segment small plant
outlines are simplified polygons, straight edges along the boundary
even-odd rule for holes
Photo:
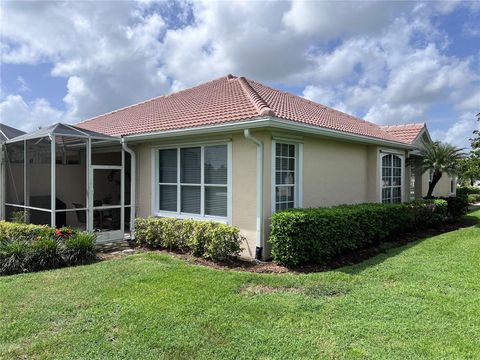
[[[28,223],[28,216],[26,212],[24,211],[15,211],[14,213],[13,211],[10,217],[11,222],[20,224],[24,224]]]
[[[73,229],[67,227],[59,229],[55,229],[45,226],[26,224],[12,223],[0,221],[0,274],[6,275],[25,272],[36,271],[87,263],[92,261],[96,258],[95,249],[95,244],[96,238],[94,234],[86,232],[78,232]]]
[[[63,227],[61,228],[56,230],[55,233],[57,237],[66,239],[70,237],[75,233],[73,229],[69,227]]]
[[[96,235],[92,233],[88,232],[79,232],[65,238],[62,251],[62,256],[67,265],[71,265],[84,264],[93,261],[96,257],[95,245],[96,239]]]
[[[30,271],[36,271],[57,268],[63,265],[64,262],[61,256],[59,249],[59,243],[56,239],[52,238],[44,237],[39,237],[30,244],[31,249],[30,255],[26,261],[26,268]]]
[[[0,242],[0,274],[8,275],[13,274],[25,272],[29,270],[27,265],[28,259],[30,255],[30,247],[28,243],[24,241],[17,240],[9,242]]]

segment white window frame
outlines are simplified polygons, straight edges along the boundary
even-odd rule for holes
[[[232,225],[232,145],[231,141],[221,141],[216,141],[197,143],[188,143],[179,145],[175,144],[160,146],[156,146],[152,147],[152,193],[153,197],[152,202],[152,215],[162,217],[169,217],[181,219],[209,220]],[[159,150],[166,150],[168,149],[175,149],[177,152],[177,182],[170,184],[177,186],[177,211],[167,211],[159,209],[159,184]],[[204,179],[204,152],[206,146],[227,145],[227,184],[205,184]],[[201,147],[201,184],[184,184],[180,182],[180,154],[182,148],[192,148],[195,147]],[[227,216],[205,215],[205,187],[209,186],[221,186],[227,188]],[[201,192],[201,205],[200,214],[185,213],[181,211],[181,189],[182,185],[191,186],[200,186]]]
[[[294,193],[294,208],[299,208],[303,206],[303,142],[287,138],[286,139],[280,138],[275,138],[272,140],[271,157],[271,212],[272,214],[276,212],[276,186],[277,188],[276,179],[276,146],[277,144],[295,145],[295,170]]]
[[[402,182],[400,186],[400,191],[401,191],[400,195],[401,203],[405,201],[405,189],[406,185],[405,178],[405,153],[393,150],[382,149],[379,153],[378,160],[378,166],[379,172],[378,170],[379,198],[379,202],[383,204],[383,195],[382,188],[383,190],[382,167],[382,162],[383,156],[388,155],[394,155],[400,157],[401,161],[401,180]]]

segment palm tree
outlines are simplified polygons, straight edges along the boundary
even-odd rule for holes
[[[427,145],[420,151],[422,158],[422,173],[429,171],[433,171],[433,176],[428,188],[427,198],[431,198],[434,189],[436,185],[441,178],[443,173],[446,173],[452,176],[458,174],[458,164],[461,159],[465,157],[463,150],[447,143],[435,142]]]

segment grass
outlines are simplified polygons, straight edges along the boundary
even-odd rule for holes
[[[480,227],[476,226],[437,236],[399,248],[392,249],[361,264],[323,273],[270,275],[218,270],[191,265],[172,257],[156,253],[146,253],[84,266],[0,278],[0,358],[76,359],[80,358],[157,359],[213,359],[260,359],[325,358],[344,359],[367,358],[383,359],[480,358]],[[472,214],[480,219],[480,210]]]

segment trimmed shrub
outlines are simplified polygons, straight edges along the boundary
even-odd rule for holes
[[[186,220],[171,218],[162,218],[150,217],[136,219],[136,238],[137,244],[150,248],[165,249],[183,252],[191,252],[193,255],[213,260],[224,260],[236,256],[240,253],[243,239],[238,228],[223,224],[209,221]]]
[[[447,201],[448,204],[447,209],[448,216],[455,219],[460,217],[467,213],[468,209],[468,196],[464,194],[458,194],[457,192],[457,196],[453,196],[444,198],[443,199]]]
[[[4,221],[0,221],[0,241],[26,240],[30,241],[38,237],[51,237],[55,235],[55,229],[42,225],[38,225],[8,222]]]
[[[436,225],[445,220],[447,215],[447,201],[438,199],[402,204],[371,204],[345,205],[329,208],[291,209],[275,213],[272,217],[270,240],[272,247],[272,256],[275,262],[286,266],[293,267],[308,264],[321,264],[341,254],[368,246],[380,243],[392,236],[406,231]]]
[[[18,273],[36,271],[56,268],[68,265],[84,264],[95,259],[95,235],[87,232],[77,232],[69,228],[54,229],[46,226],[12,223],[0,221],[0,274],[6,275]]]

